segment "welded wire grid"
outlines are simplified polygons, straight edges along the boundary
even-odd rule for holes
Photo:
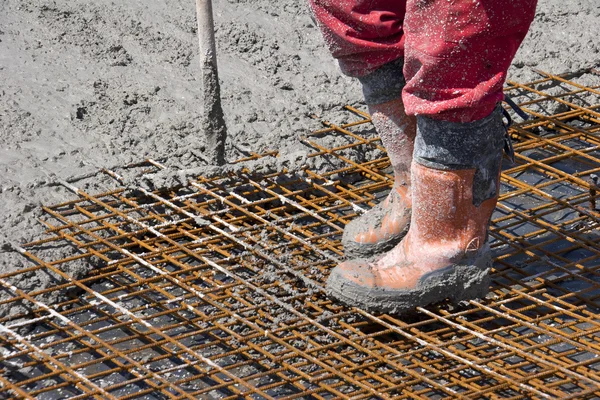
[[[457,306],[445,303],[420,309],[408,316],[376,315],[338,304],[325,296],[322,288],[331,268],[344,256],[339,240],[345,224],[380,200],[391,187],[392,179],[386,155],[358,163],[355,156],[384,151],[366,114],[349,106],[347,122],[328,126],[302,140],[315,151],[307,161],[324,161],[321,174],[307,166],[302,173],[286,172],[254,177],[250,171],[207,179],[201,176],[175,188],[154,191],[120,185],[121,173],[132,168],[149,175],[166,167],[152,160],[117,171],[102,171],[115,185],[94,196],[77,187],[77,182],[63,182],[63,187],[77,194],[72,201],[45,208],[46,239],[16,247],[30,262],[28,268],[0,276],[1,306],[17,310],[0,320],[0,397],[144,399],[299,398],[593,398],[599,394],[600,319],[596,316],[600,291],[600,262],[596,175],[600,170],[600,90],[576,84],[579,74],[566,77],[546,75],[528,85],[509,82],[506,90],[533,119],[512,125],[516,163],[504,165],[501,195],[490,232],[496,263],[489,297]],[[67,258],[44,259],[44,250],[69,246],[74,250]],[[95,270],[81,279],[71,279],[69,273],[82,263],[93,263]],[[54,281],[51,287],[24,287],[36,273]]]

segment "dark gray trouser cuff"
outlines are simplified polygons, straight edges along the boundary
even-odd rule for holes
[[[484,201],[497,195],[498,175],[501,165],[505,131],[500,105],[498,105],[490,115],[480,120],[466,123],[459,123],[436,120],[422,116],[417,116],[417,133],[414,148],[414,160],[420,164],[431,168],[445,170],[476,169],[473,186],[473,202],[477,207]]]
[[[399,98],[406,83],[403,73],[404,58],[401,58],[383,65],[373,72],[365,76],[358,78],[362,84],[364,97],[367,104],[372,105],[381,104]]]

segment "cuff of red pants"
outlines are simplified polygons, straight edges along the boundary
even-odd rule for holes
[[[367,104],[372,105],[381,104],[401,97],[402,91],[406,83],[403,73],[404,58],[400,58],[383,65],[371,73],[367,75],[358,78],[362,84],[363,94]]]

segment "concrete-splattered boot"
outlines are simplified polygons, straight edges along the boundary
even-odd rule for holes
[[[369,105],[369,111],[375,126],[387,151],[394,173],[394,185],[386,199],[364,214],[350,222],[345,228],[342,240],[346,258],[366,257],[387,251],[394,247],[407,233],[410,220],[411,201],[410,192],[410,168],[416,131],[416,123],[414,117],[410,117],[405,114],[402,99],[398,98],[381,104]]]
[[[327,284],[328,294],[348,304],[376,312],[400,313],[449,298],[455,302],[485,296],[488,290],[491,259],[487,238],[487,228],[498,197],[499,175],[505,130],[499,107],[489,116],[476,122],[460,123],[438,121],[418,116],[412,175],[412,212],[410,229],[402,241],[386,254],[368,259],[360,258],[344,262],[333,270]]]

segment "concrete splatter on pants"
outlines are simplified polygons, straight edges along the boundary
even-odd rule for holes
[[[506,78],[506,72],[534,17],[537,0],[308,0],[331,51],[345,74],[359,78],[363,84],[366,99],[369,104],[381,103],[402,95],[407,115],[423,115],[434,119],[456,122],[466,122],[478,120],[488,116],[503,97],[502,86]]]

